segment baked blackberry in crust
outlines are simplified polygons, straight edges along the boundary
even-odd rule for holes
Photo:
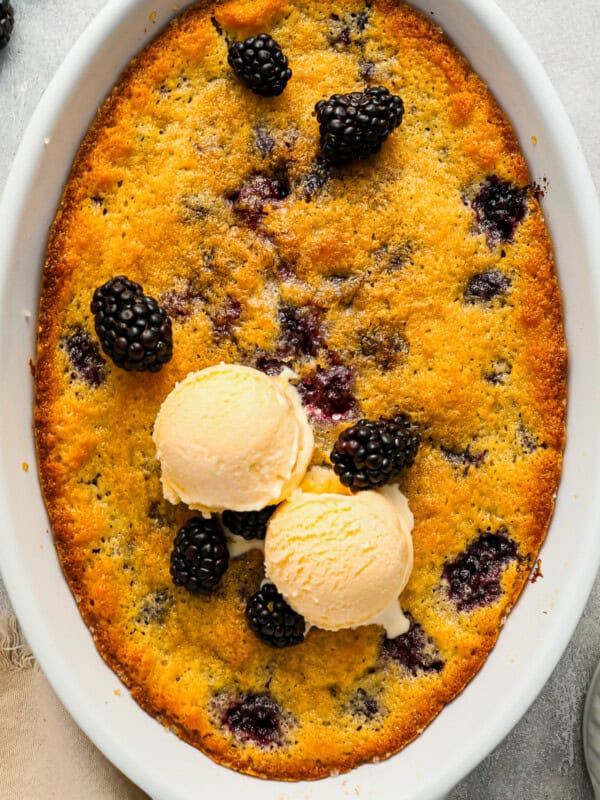
[[[526,580],[547,528],[559,479],[564,438],[566,361],[560,294],[541,208],[511,125],[479,78],[431,20],[392,0],[317,2],[305,0],[231,0],[194,5],[182,14],[128,67],[84,139],[51,232],[41,296],[35,422],[41,481],[62,566],[101,653],[144,708],[219,763],[247,773],[275,779],[315,779],[384,757],[408,744],[480,668]],[[260,641],[248,627],[244,608],[265,577],[262,555],[257,547],[230,561],[217,590],[207,597],[173,585],[168,571],[173,538],[190,517],[190,509],[165,503],[151,433],[158,408],[171,389],[189,373],[221,362],[261,366],[271,374],[291,367],[315,433],[314,465],[332,470],[329,455],[341,431],[362,419],[392,418],[401,408],[419,428],[420,444],[412,465],[395,478],[414,512],[415,568],[400,601],[413,620],[406,639],[390,644],[379,625],[335,632],[311,629],[300,644],[278,650]],[[124,273],[170,313],[174,356],[159,372],[125,372],[95,351],[90,299],[96,286]],[[401,97],[406,110],[400,126],[369,159],[324,165],[314,107],[318,99],[365,90],[365,79]],[[233,77],[224,52],[224,39],[242,41],[261,30],[280,44],[295,72],[281,96],[260,99]],[[509,542],[478,585],[456,577],[488,554],[487,539],[473,552],[473,543],[501,531]]]

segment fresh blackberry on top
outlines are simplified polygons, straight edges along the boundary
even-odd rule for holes
[[[259,511],[241,512],[227,510],[223,512],[222,519],[224,526],[233,534],[239,536],[247,540],[264,540],[266,533],[268,521],[276,509],[276,505],[271,505]]]
[[[9,43],[14,26],[14,10],[10,1],[11,0],[0,0],[0,49],[5,48]]]
[[[387,88],[379,86],[366,88],[364,92],[354,92],[347,94],[334,94],[327,100],[321,100],[316,104],[315,109],[320,128],[321,144],[323,155],[331,162],[336,164],[355,159],[364,159],[376,153],[392,131],[399,126],[403,118],[404,106],[402,99],[396,95],[392,95]]]
[[[342,484],[356,490],[371,489],[388,483],[405,468],[412,466],[419,446],[419,436],[414,424],[405,414],[398,414],[392,419],[381,418],[377,421],[363,419],[341,433],[331,452],[330,458],[335,472],[339,477]]]
[[[175,538],[170,560],[170,573],[175,585],[184,586],[192,593],[210,594],[218,585],[229,564],[229,555],[224,534],[215,517],[207,518],[195,516],[180,528]]]
[[[271,646],[280,648],[299,644],[304,641],[306,624],[304,618],[290,607],[276,588],[273,583],[266,583],[261,589],[249,598],[246,609],[246,616],[252,630],[262,641]]]
[[[171,321],[163,308],[159,306],[155,299],[144,294],[142,287],[121,275],[110,280],[95,290],[91,305],[91,310],[95,317],[95,329],[104,351],[118,367],[130,371],[159,371],[165,363],[171,359],[173,351]]]
[[[250,37],[242,42],[231,42],[228,51],[228,63],[241,81],[256,94],[267,97],[276,96],[282,93],[291,77],[292,73],[288,66],[288,61],[280,46],[267,34],[261,34],[255,37]]]

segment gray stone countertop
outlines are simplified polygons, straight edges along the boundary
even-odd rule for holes
[[[597,579],[583,616],[564,655],[541,694],[511,733],[448,797],[452,800],[592,800],[593,793],[585,771],[582,748],[581,720],[585,691],[600,655],[600,579]],[[573,122],[596,183],[600,187],[600,104],[597,99],[600,82],[600,0],[572,0],[567,4],[562,0],[496,0],[523,34],[545,67]],[[17,18],[14,33],[8,48],[0,53],[0,192],[4,186],[21,137],[37,103],[55,71],[81,32],[107,1],[100,0],[12,0]],[[0,611],[11,607],[0,579]]]

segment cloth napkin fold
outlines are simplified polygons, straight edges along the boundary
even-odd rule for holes
[[[54,693],[21,635],[15,616],[0,613],[0,753],[0,800],[149,800],[146,795],[117,770],[100,752],[75,724]]]

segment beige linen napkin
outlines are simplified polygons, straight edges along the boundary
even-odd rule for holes
[[[95,747],[79,729],[54,694],[28,647],[22,639],[14,616],[0,613],[0,800],[147,800],[147,796],[119,772]]]

